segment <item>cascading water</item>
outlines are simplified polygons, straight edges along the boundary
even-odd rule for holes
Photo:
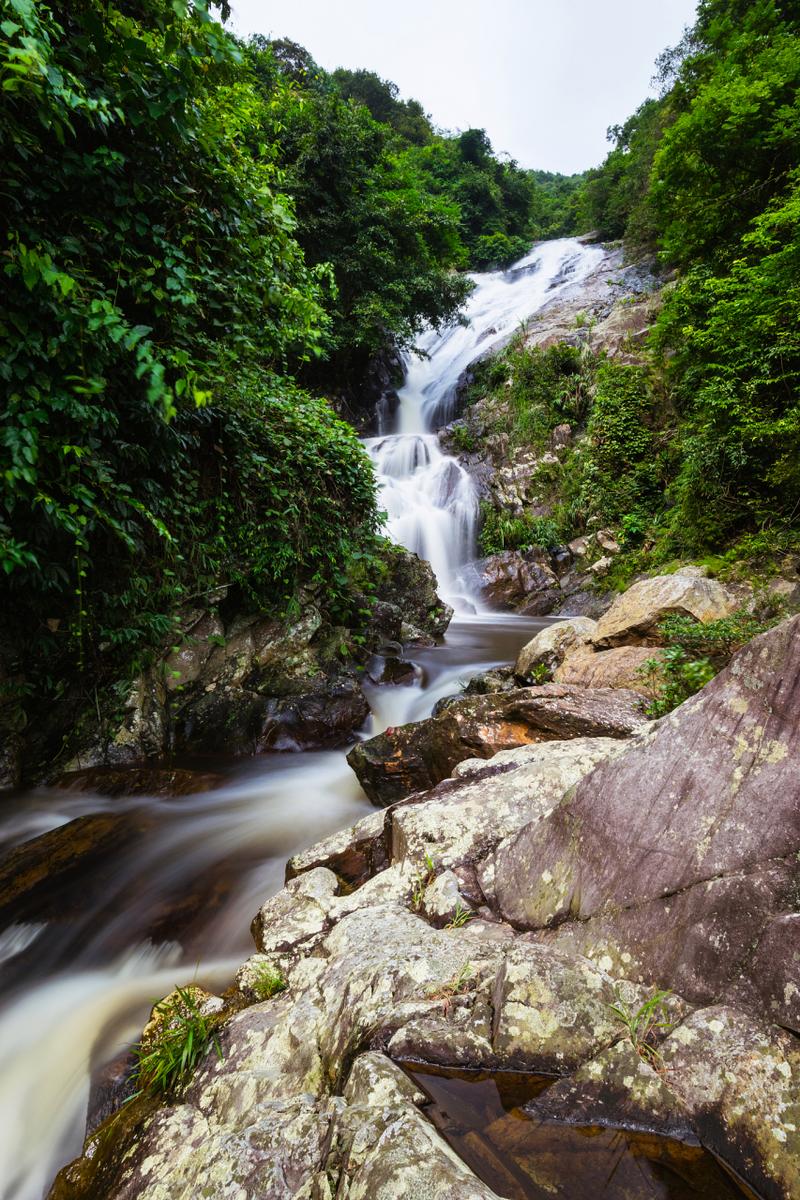
[[[122,801],[67,793],[41,792],[3,801],[0,810],[0,860],[11,848],[75,819],[98,814],[132,822],[142,835],[123,838],[99,865],[69,882],[41,908],[0,927],[0,1200],[40,1200],[59,1166],[80,1151],[92,1070],[114,1058],[141,1030],[151,1004],[177,984],[197,980],[217,988],[231,981],[234,965],[250,952],[246,930],[258,905],[281,886],[285,857],[371,810],[344,759],[345,751],[267,756],[238,767],[229,787],[173,800],[137,797]],[[426,335],[419,344],[427,358],[409,357],[395,431],[366,442],[378,474],[390,535],[431,561],[443,592],[463,615],[474,610],[458,592],[456,570],[474,554],[477,502],[472,480],[456,460],[442,453],[434,430],[450,419],[457,381],[468,364],[512,334],[521,321],[580,282],[604,255],[601,249],[562,239],[540,245],[508,271],[477,276],[466,314],[469,324]],[[372,731],[427,716],[438,699],[457,690],[460,681],[478,671],[510,660],[541,620],[482,613],[453,621],[443,646],[413,652],[418,668],[416,686],[371,688]]]
[[[469,364],[509,339],[519,326],[546,304],[579,284],[604,256],[602,248],[583,245],[573,238],[542,243],[507,270],[471,276],[475,285],[465,309],[465,323],[425,334],[417,346],[422,355],[408,355],[405,362],[406,374],[395,416],[397,429],[364,441],[380,483],[380,501],[387,514],[386,526],[390,537],[430,562],[437,577],[441,595],[452,605],[457,615],[466,615],[479,607],[474,597],[464,597],[457,570],[474,557],[479,500],[471,477],[457,459],[442,452],[436,430],[453,418],[459,380]]]

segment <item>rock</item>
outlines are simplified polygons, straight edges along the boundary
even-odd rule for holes
[[[727,1006],[710,1007],[690,1015],[663,1043],[662,1052],[670,1088],[686,1108],[703,1143],[742,1176],[766,1200],[783,1200],[800,1194],[800,1052],[796,1040],[776,1028],[757,1021]]]
[[[349,828],[342,830],[319,842],[289,859],[286,869],[286,882],[303,873],[319,866],[325,866],[348,884],[358,886],[388,865],[388,850],[384,828],[385,815],[383,811],[371,813]]]
[[[494,668],[470,677],[467,685],[464,689],[464,695],[484,695],[515,690],[518,685],[515,679],[514,670],[511,666]]]
[[[572,441],[572,430],[569,424],[563,423],[554,427],[550,436],[550,448],[554,453],[569,446]]]
[[[575,539],[567,545],[573,557],[578,558],[584,557],[589,553],[592,540],[590,536],[583,536]]]
[[[223,999],[194,984],[190,984],[180,990],[176,989],[154,1005],[143,1029],[140,1041],[143,1048],[152,1049],[163,1039],[164,1033],[177,1027],[181,1017],[187,1017],[195,1010],[205,1016],[220,1012],[224,1006]]]
[[[460,881],[453,871],[444,870],[426,887],[422,901],[422,910],[429,921],[441,927],[451,921],[459,910],[470,911],[470,906],[465,903],[460,891]]]
[[[603,1050],[595,1057],[585,1062],[571,1075],[557,1082],[537,1099],[525,1105],[523,1110],[531,1119],[563,1122],[583,1126],[604,1126],[613,1128],[643,1130],[678,1139],[683,1143],[697,1144],[697,1139],[685,1107],[670,1088],[666,1073],[661,1074],[641,1057],[629,1039],[624,1039]]]
[[[613,559],[607,555],[598,559],[587,568],[588,572],[595,577],[601,577],[607,574],[613,564]]]
[[[371,682],[380,685],[411,685],[418,679],[419,671],[413,663],[402,659],[394,655],[373,655],[366,665],[366,672]]]
[[[555,682],[584,687],[628,688],[649,695],[649,684],[642,673],[645,663],[660,656],[658,649],[641,646],[622,646],[609,650],[597,652],[585,645],[568,655],[555,672],[554,677]]]
[[[259,953],[273,955],[295,949],[298,945],[315,938],[327,927],[329,914],[339,883],[330,870],[319,866],[290,880],[282,891],[264,904],[254,918],[251,928],[253,938]]]
[[[628,973],[638,970],[646,980],[681,987],[688,999],[706,1004],[738,990],[746,979],[751,1003],[764,1013],[784,994],[792,999],[799,947],[762,980],[752,966],[772,922],[795,909],[792,865],[800,848],[800,723],[795,682],[800,666],[800,616],[790,619],[750,642],[704,690],[631,742],[613,764],[600,764],[548,818],[530,825],[498,847],[493,863],[499,913],[520,928],[559,926],[549,937],[562,945],[567,938],[584,949],[591,940]]]
[[[617,594],[611,592],[597,592],[594,579],[587,586],[585,574],[579,576],[575,575],[561,580],[562,588],[565,598],[555,611],[563,618],[581,616],[596,620],[610,608]]]
[[[610,555],[617,555],[620,551],[620,547],[619,543],[611,530],[607,529],[601,529],[596,532],[595,537],[597,544]]]
[[[64,894],[83,878],[84,890],[97,885],[103,874],[113,872],[115,853],[141,835],[144,825],[136,813],[100,813],[82,816],[25,842],[11,850],[0,864],[0,928],[15,921],[65,918],[70,911]]]
[[[620,752],[622,743],[612,738],[578,738],[568,741],[553,741],[498,753],[488,764],[481,760],[466,761],[456,768],[458,779],[446,781],[425,795],[424,802],[400,804],[391,810],[390,851],[391,861],[411,863],[416,870],[422,869],[429,854],[438,868],[452,869],[484,858],[501,840],[533,820],[547,815],[565,794],[599,762]]]
[[[533,681],[536,668],[544,668],[551,674],[575,648],[590,640],[596,628],[596,622],[587,617],[577,617],[569,620],[554,622],[538,632],[532,640],[527,643],[519,653],[514,669],[517,678],[529,682]]]
[[[674,574],[688,578],[700,579],[709,577],[709,571],[708,567],[704,565],[686,564],[677,569]]]
[[[341,1147],[340,1194],[356,1199],[368,1197],[378,1200],[419,1200],[423,1197],[439,1200],[496,1200],[496,1193],[478,1180],[469,1168],[447,1145],[418,1108],[425,1099],[398,1067],[382,1054],[369,1053],[357,1058],[345,1090],[346,1105],[336,1126]]]
[[[430,787],[450,776],[456,764],[470,757],[491,758],[496,752],[531,743],[574,737],[626,737],[646,723],[641,696],[624,689],[585,689],[552,684],[487,695],[458,697],[442,702],[431,719],[387,729],[384,733],[354,746],[347,758],[372,803],[388,804]]]
[[[549,947],[515,942],[508,950],[496,979],[493,1001],[495,1019],[492,1039],[495,1051],[500,1057],[510,1059],[520,1069],[559,1073],[577,1065],[617,1039],[620,1025],[609,1009],[616,999],[612,980],[587,960],[554,953]]]
[[[453,613],[452,608],[440,599],[436,590],[436,579],[430,564],[402,547],[388,544],[382,558],[386,574],[379,580],[374,597],[380,602],[391,604],[399,611],[403,621],[420,629],[424,634],[437,638],[444,635]]]
[[[549,555],[539,547],[526,551],[507,551],[481,559],[470,565],[468,572],[469,582],[475,586],[485,602],[501,610],[512,610],[527,615],[542,615],[551,611],[561,596],[557,577],[549,563]]]
[[[53,780],[50,786],[69,792],[89,793],[110,797],[140,795],[147,796],[180,796],[209,791],[224,784],[225,776],[218,773],[171,767],[145,766],[123,766],[119,767],[100,767],[64,773]]]
[[[661,644],[658,625],[666,617],[672,615],[691,616],[703,623],[730,615],[739,606],[736,597],[716,581],[677,573],[672,575],[657,576],[637,582],[617,598],[608,611],[600,618],[593,640],[598,647],[611,647],[626,644]]]
[[[768,594],[779,601],[791,607],[800,606],[800,582],[796,579],[777,578],[770,581],[767,588]]]

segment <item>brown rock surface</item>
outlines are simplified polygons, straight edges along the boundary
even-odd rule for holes
[[[647,694],[647,681],[640,673],[646,662],[658,655],[657,649],[641,646],[622,646],[609,650],[597,652],[590,647],[582,646],[568,654],[554,673],[555,682],[586,687],[628,688]]]
[[[561,597],[558,579],[550,564],[548,554],[538,547],[527,551],[506,551],[477,561],[470,567],[470,577],[477,585],[484,600],[489,604],[501,610],[513,610],[526,615],[542,615],[552,611]]]
[[[592,642],[599,647],[609,647],[632,643],[660,644],[658,625],[665,617],[675,614],[689,616],[704,622],[728,616],[739,606],[740,600],[717,581],[677,572],[672,575],[655,576],[635,583],[615,600],[609,610],[600,617]]]
[[[703,691],[635,739],[612,764],[600,763],[546,820],[530,825],[499,847],[494,860],[498,908],[505,918],[525,928],[560,926],[552,936],[558,943],[570,938],[586,954],[589,939],[610,962],[630,970],[632,960],[646,977],[680,985],[689,998],[707,1002],[737,988],[744,975],[768,1012],[771,1004],[795,1021],[787,1005],[797,973],[797,949],[775,970],[757,981],[751,961],[774,919],[796,908],[796,856],[800,848],[800,694],[796,685],[800,664],[800,615],[753,640]],[[796,924],[781,926],[796,939]]]
[[[628,737],[646,723],[641,697],[623,689],[590,689],[551,684],[540,687],[517,689],[513,691],[461,697],[445,701],[438,714],[426,720],[389,729],[385,733],[354,746],[347,758],[372,802],[387,804],[432,786],[451,775],[457,763],[473,757],[490,758],[497,752],[532,743],[575,737]]]
[[[521,680],[532,680],[533,674],[537,667],[543,667],[552,672],[570,655],[575,653],[576,649],[590,640],[596,629],[597,622],[587,617],[575,617],[568,620],[555,621],[537,633],[522,649],[518,655],[514,669],[515,675]]]

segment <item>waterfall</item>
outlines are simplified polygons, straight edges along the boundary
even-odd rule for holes
[[[581,283],[603,257],[602,248],[583,245],[575,239],[560,239],[540,244],[507,270],[471,275],[475,286],[466,305],[464,323],[424,334],[417,346],[419,353],[405,356],[405,378],[394,419],[396,430],[364,441],[374,464],[389,537],[430,562],[439,583],[440,594],[461,614],[475,611],[476,597],[465,596],[457,577],[459,568],[475,556],[479,503],[472,477],[456,458],[442,452],[436,431],[453,418],[458,383],[466,368],[489,351],[505,343],[525,321],[544,306]]]

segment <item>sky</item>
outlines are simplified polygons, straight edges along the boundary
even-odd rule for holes
[[[696,0],[233,0],[232,29],[242,36],[252,33],[289,38],[305,46],[322,68],[367,68],[397,83],[404,98],[418,98],[437,126],[447,129],[485,128],[496,151],[509,153],[521,166],[573,174],[600,163],[607,152],[606,128],[624,121],[649,94],[655,58],[666,46],[675,44],[694,17]]]

